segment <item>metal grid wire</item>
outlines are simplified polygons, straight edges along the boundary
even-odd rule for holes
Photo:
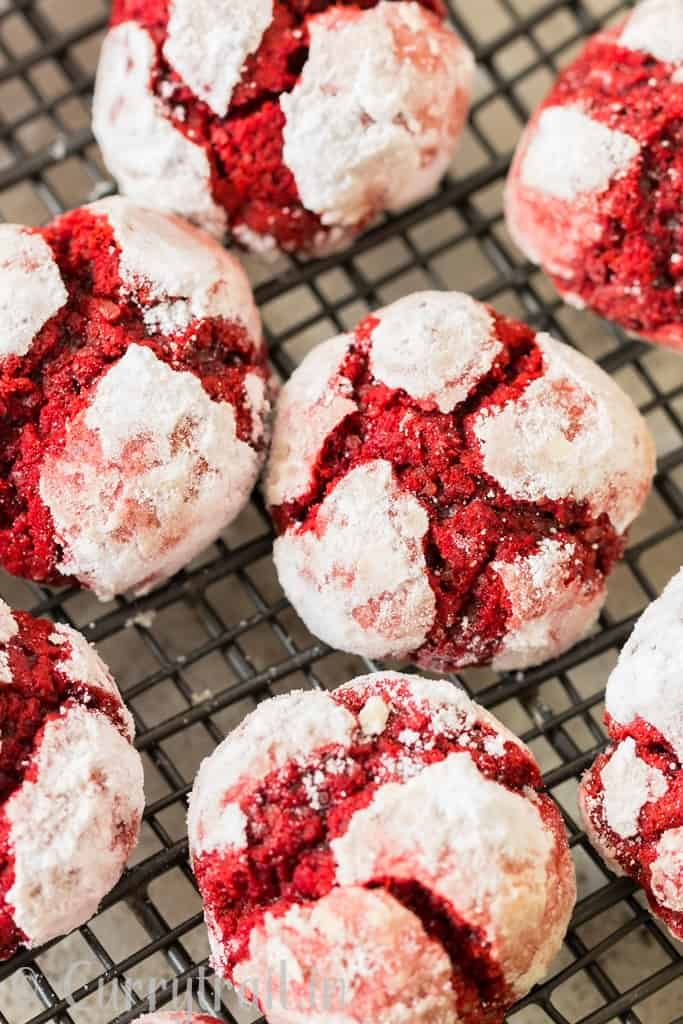
[[[599,360],[637,400],[657,438],[660,457],[655,493],[633,533],[626,561],[614,577],[607,609],[596,634],[553,664],[522,674],[465,673],[460,681],[530,744],[545,771],[547,785],[565,813],[579,878],[579,901],[564,949],[552,975],[509,1016],[514,1024],[683,1024],[683,958],[627,880],[614,880],[591,849],[577,823],[576,781],[605,741],[601,724],[604,681],[637,615],[683,561],[683,358],[624,337],[599,320],[563,307],[541,274],[521,259],[506,235],[501,210],[502,189],[512,147],[531,109],[587,34],[622,14],[629,4],[600,0],[453,0],[452,19],[477,55],[481,70],[467,137],[447,184],[428,203],[378,225],[348,253],[315,264],[286,259],[273,267],[250,266],[276,367],[285,377],[314,343],[355,323],[369,309],[421,287],[459,287],[568,341]],[[376,665],[330,651],[309,635],[281,596],[270,558],[272,534],[258,495],[240,521],[200,560],[163,588],[138,603],[121,598],[106,606],[75,590],[53,592],[3,577],[2,594],[12,603],[72,624],[96,644],[118,678],[134,715],[147,775],[148,808],[135,864],[105,901],[99,916],[73,936],[0,967],[0,1024],[92,1024],[117,1019],[123,1024],[149,1008],[191,996],[197,1009],[218,1010],[227,1022],[250,1022],[257,1016],[209,979],[205,931],[189,868],[184,823],[185,803],[198,763],[260,699],[296,686],[328,688]],[[0,0],[0,219],[37,223],[67,208],[102,195],[110,188],[89,129],[89,97],[108,6],[101,0]]]

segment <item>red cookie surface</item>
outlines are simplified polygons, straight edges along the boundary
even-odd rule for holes
[[[510,175],[507,192],[507,218],[512,235],[529,258],[545,267],[564,299],[580,307],[587,306],[644,338],[683,347],[683,221],[679,215],[683,197],[683,9],[680,0],[644,0],[620,27],[597,34],[561,76],[524,133]]]
[[[683,939],[683,685],[683,572],[679,573],[640,619],[609,680],[606,695],[606,722],[612,742],[606,752],[599,756],[581,783],[581,805],[586,827],[593,844],[615,871],[629,875],[644,888],[653,912],[665,921],[675,938]]]
[[[537,664],[568,649],[594,624],[605,597],[605,580],[624,546],[624,535],[648,495],[654,466],[654,449],[648,430],[630,400],[607,375],[583,355],[456,292],[414,294],[368,317],[354,332],[317,346],[281,391],[265,485],[266,497],[280,535],[275,544],[275,561],[283,588],[310,630],[333,647],[374,658],[406,658],[442,671],[489,662],[504,670]]]
[[[227,230],[241,245],[263,254],[281,249],[320,254],[345,245],[383,210],[400,208],[432,192],[450,163],[465,120],[474,65],[471,55],[445,21],[442,0],[345,0],[337,4],[323,0],[115,0],[111,29],[104,43],[94,102],[94,128],[107,164],[122,191],[143,204],[174,210],[221,237]]]
[[[9,572],[49,584],[76,580],[106,598],[131,588],[142,592],[177,571],[212,541],[246,503],[265,455],[268,373],[259,320],[249,285],[240,267],[214,240],[172,216],[143,210],[124,199],[110,199],[72,212],[39,230],[12,225],[0,225],[0,561]]]
[[[539,770],[529,750],[483,709],[450,684],[384,672],[354,680],[334,693],[298,692],[263,702],[201,767],[190,802],[189,833],[193,865],[204,902],[214,964],[219,973],[256,998],[272,1024],[337,1020],[397,1024],[405,1020],[435,1024],[500,1024],[507,1008],[543,976],[562,943],[575,898],[574,872],[559,811],[542,789]]]
[[[85,923],[96,912],[99,902],[118,880],[129,855],[137,842],[144,802],[142,762],[133,746],[134,726],[112,678],[93,648],[73,629],[8,609],[0,600],[0,899],[0,958],[7,959],[21,947],[34,948]]]

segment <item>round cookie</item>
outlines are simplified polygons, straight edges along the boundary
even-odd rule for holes
[[[254,994],[272,1024],[337,1020],[397,1024],[401,1020],[445,1024],[500,1024],[507,1009],[542,977],[561,946],[575,899],[574,873],[560,812],[543,790],[539,770],[529,750],[489,714],[449,683],[390,673],[359,678],[334,692],[298,692],[265,701],[228,737],[200,769],[190,802],[189,832],[192,861],[204,903],[214,965],[219,974]]]
[[[84,924],[96,912],[100,902],[119,879],[131,851],[137,843],[144,803],[142,760],[133,747],[134,726],[113,679],[93,648],[74,629],[13,611],[0,600],[0,886],[0,959],[7,959],[22,947],[33,949]]]
[[[683,570],[641,617],[607,684],[605,721],[612,741],[606,752],[599,756],[582,781],[579,801],[590,840],[614,871],[628,875],[643,886],[654,914],[662,918],[676,938],[683,938]]]
[[[174,217],[141,208],[115,197],[75,211],[38,230],[12,225],[0,225],[0,390],[3,411],[0,432],[0,563],[12,573],[55,585],[74,580],[106,599],[131,588],[140,594],[165,580],[202,551],[243,508],[256,481],[265,454],[269,408],[267,361],[253,296],[241,268],[213,239]]]
[[[246,249],[265,254],[284,250],[319,255],[344,247],[382,211],[399,209],[432,193],[450,163],[467,114],[474,64],[471,54],[445,22],[442,0],[346,0],[338,4],[323,0],[116,0],[100,63],[94,101],[94,128],[106,163],[122,191],[143,204],[174,210],[220,237],[227,232]]]
[[[600,368],[576,351],[461,294],[428,292],[412,295],[368,317],[354,332],[319,345],[304,361],[281,392],[264,488],[279,534],[273,554],[283,589],[310,630],[333,647],[371,658],[404,658],[443,672],[470,665],[491,663],[499,669],[522,669],[558,655],[578,641],[595,622],[605,597],[605,581],[624,545],[624,535],[648,494],[654,467],[654,446],[644,423],[629,399]]]
[[[544,267],[565,300],[581,308],[586,306],[643,338],[683,347],[683,224],[677,214],[683,202],[683,12],[680,0],[644,0],[618,27],[598,33],[559,78],[551,92],[532,119],[519,146],[507,187],[507,219],[511,234],[528,258]]]

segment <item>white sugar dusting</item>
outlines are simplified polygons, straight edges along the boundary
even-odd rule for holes
[[[270,772],[282,767],[292,760],[304,760],[322,746],[337,745],[347,748],[357,727],[355,717],[335,702],[328,693],[299,691],[268,700],[259,705],[201,766],[191,795],[188,828],[193,857],[228,846],[240,848],[246,844],[245,820],[239,808],[225,799],[230,790],[243,784],[247,790]]]
[[[683,760],[683,570],[674,577],[658,600],[649,606],[638,622],[620,657],[619,661],[608,682],[606,694],[606,709],[618,724],[627,725],[640,718],[654,726],[671,745],[679,759]]]
[[[653,893],[660,903],[671,910],[679,913],[683,912],[683,827],[678,827],[664,832],[658,843],[656,851],[656,858],[651,866],[651,884]]]
[[[36,336],[45,325],[67,303],[68,295],[51,249],[43,238],[18,225],[0,224],[0,360],[9,356],[23,356],[28,353]]]
[[[397,739],[403,744],[410,747],[418,747],[421,741],[420,733],[414,730],[408,729],[404,729],[401,733],[399,733]]]
[[[230,228],[234,238],[244,249],[260,256],[267,261],[275,261],[279,252],[278,240],[273,236],[256,232],[245,224],[239,224]]]
[[[337,426],[356,409],[351,382],[339,374],[352,340],[347,334],[317,345],[306,357],[283,388],[278,401],[270,456],[266,470],[265,493],[269,505],[276,506],[302,496],[310,485],[314,466],[327,439]]]
[[[559,881],[553,866],[554,840],[552,832],[546,828],[534,802],[482,776],[468,753],[455,753],[405,782],[387,784],[377,791],[370,805],[353,816],[345,833],[330,844],[337,864],[337,881],[341,886],[364,884],[378,877],[410,877],[449,902],[464,921],[481,929],[496,951],[507,981],[514,990],[526,989],[543,974],[562,941],[558,930],[567,924],[572,905],[558,907],[559,922],[547,920]],[[548,938],[539,951],[539,934]]]
[[[468,752],[461,751],[427,767],[408,752],[402,760],[389,755],[377,768],[377,788],[369,805],[353,814],[344,833],[330,843],[336,866],[335,886],[328,895],[277,915],[267,914],[251,931],[248,955],[236,967],[233,980],[246,985],[272,975],[272,963],[287,964],[285,988],[274,991],[268,1014],[277,1024],[291,1024],[300,1018],[291,1015],[315,972],[332,978],[344,973],[345,1015],[353,1005],[354,1020],[383,1020],[395,1024],[411,1020],[458,1024],[456,1009],[439,997],[442,956],[444,993],[452,999],[451,965],[441,944],[427,937],[419,920],[387,891],[364,888],[377,878],[409,878],[452,905],[461,920],[484,933],[514,994],[523,995],[544,973],[561,944],[575,899],[574,870],[567,850],[541,816],[538,797],[531,789],[520,795],[483,776]],[[201,767],[191,799],[188,826],[193,860],[210,851],[245,847],[244,820],[235,815],[236,806],[256,799],[255,788],[267,774],[294,762],[306,768],[302,780],[311,808],[319,811],[326,806],[331,775],[348,772],[355,762],[345,753],[361,737],[382,735],[390,713],[428,712],[432,734],[451,730],[466,744],[468,729],[489,724],[497,734],[486,741],[496,756],[504,754],[508,731],[452,684],[387,671],[357,678],[339,689],[339,695],[353,694],[361,707],[357,720],[326,692],[299,692],[272,699],[259,706]],[[207,915],[214,966],[224,973],[230,940],[209,905]],[[399,740],[420,749],[430,733],[405,729]],[[426,955],[424,980],[421,974],[422,957]]]
[[[284,160],[294,174],[305,207],[320,214],[325,225],[353,225],[384,208],[397,209],[430,194],[449,165],[466,113],[474,66],[473,58],[454,33],[416,3],[380,3],[372,9],[360,12],[335,8],[308,20],[311,41],[308,59],[294,91],[279,100],[286,119],[284,130]],[[324,160],[311,160],[311,153],[324,153]]]
[[[389,387],[402,389],[414,398],[435,403],[441,412],[448,413],[467,398],[473,389],[491,368],[503,346],[495,336],[492,317],[485,307],[468,296],[457,292],[423,292],[406,297],[377,313],[380,323],[372,332],[371,367],[374,376]]]
[[[302,782],[312,809],[319,810],[328,803],[327,789],[332,776],[343,774],[354,769],[355,763],[345,755],[335,754],[331,756],[327,755],[320,762],[320,767],[313,767],[303,775]]]
[[[639,143],[629,135],[610,128],[592,119],[576,107],[549,107],[542,111],[531,137],[521,168],[521,179],[523,184],[565,201],[572,201],[581,195],[603,192],[615,178],[625,175],[640,152]]]
[[[257,986],[260,992],[269,989],[268,1017],[272,1024],[300,1024],[311,1019],[311,992],[319,992],[318,1005],[321,1001],[320,979],[327,979],[326,1014],[315,1013],[315,1020],[327,1024],[355,1024],[360,1021],[387,1024],[459,1024],[451,961],[441,943],[427,935],[418,917],[385,891],[351,887],[333,890],[314,903],[294,906],[283,915],[269,914],[251,931],[248,956],[235,967],[236,984]]]
[[[665,795],[668,788],[666,776],[656,768],[649,765],[638,756],[635,741],[629,737],[620,743],[601,772],[601,779],[604,787],[603,798],[603,805],[606,822],[613,831],[622,838],[629,838],[637,834],[640,812],[646,804]]]
[[[512,562],[494,561],[491,567],[503,580],[511,606],[511,614],[503,644],[493,663],[494,669],[503,671],[526,668],[543,663],[570,648],[584,636],[596,622],[606,598],[606,586],[585,583],[578,578],[568,580],[576,553],[575,545],[544,537],[540,542],[538,551],[530,555],[520,556]]]
[[[233,406],[226,402],[212,402],[193,373],[173,371],[147,348],[132,344],[123,356],[96,384],[89,404],[68,424],[64,451],[46,455],[41,472],[40,493],[53,518],[57,536],[64,549],[59,571],[74,576],[105,599],[134,587],[140,594],[174,573],[204,549],[243,508],[256,480],[261,462],[255,450],[237,438]]]
[[[149,33],[134,22],[125,22],[110,30],[104,40],[98,70],[93,106],[93,128],[107,166],[118,182],[120,190],[144,206],[174,210],[219,237],[224,236],[227,220],[225,211],[213,201],[211,189],[211,169],[206,151],[177,130],[168,118],[161,101],[151,92],[151,80],[157,60],[156,47]]]
[[[121,197],[111,197],[92,204],[87,208],[94,214],[107,216],[120,250],[119,270],[124,286],[141,305],[146,325],[151,331],[169,334],[184,330],[194,319],[220,318],[243,325],[254,344],[263,342],[260,321],[248,280],[240,264],[213,239],[175,216],[143,208]]]
[[[320,506],[315,530],[290,529],[275,542],[274,559],[283,589],[310,630],[334,648],[370,657],[401,656],[417,649],[424,641],[434,620],[436,602],[428,577],[422,541],[428,529],[428,516],[416,498],[397,487],[390,462],[378,460],[356,467],[339,481]]]
[[[541,499],[587,501],[595,517],[607,512],[617,532],[623,532],[638,515],[649,492],[655,467],[655,445],[644,421],[630,399],[612,379],[587,357],[543,333],[536,340],[543,354],[544,374],[530,383],[520,396],[498,409],[481,411],[475,422],[475,433],[481,445],[484,469],[515,499],[537,501]]]
[[[190,304],[185,300],[177,300],[172,302],[160,303],[144,311],[143,319],[149,333],[153,335],[158,333],[168,336],[183,332],[187,329],[194,318]]]
[[[109,670],[95,649],[79,632],[64,624],[57,624],[50,638],[50,643],[65,648],[62,656],[56,660],[55,665],[73,683],[96,688],[116,699],[119,706],[119,717],[125,725],[127,735],[132,743],[135,733],[133,719],[124,704],[119,690]]]
[[[5,602],[0,599],[0,645],[3,649],[0,650],[0,684],[11,684],[12,680],[12,675],[9,663],[9,658],[6,647],[9,643],[19,632],[19,627],[10,608]]]
[[[620,44],[625,47],[650,54],[659,60],[670,63],[677,63],[683,61],[683,5],[680,0],[643,0],[631,14],[619,38]]]
[[[224,117],[228,110],[233,92],[241,77],[243,66],[248,56],[256,51],[273,17],[273,0],[171,0],[166,42],[162,50],[167,60],[199,98],[205,101],[218,117]]]
[[[617,851],[612,839],[607,834],[600,820],[600,815],[602,804],[602,794],[595,797],[588,794],[587,785],[591,780],[593,773],[590,769],[581,781],[578,793],[578,803],[587,837],[611,870],[618,875],[624,875],[623,869],[616,859]]]
[[[411,704],[417,705],[420,711],[428,715],[429,727],[432,735],[449,735],[457,737],[463,742],[467,741],[467,734],[481,724],[494,730],[503,746],[507,741],[528,752],[528,748],[492,714],[469,698],[463,690],[445,680],[425,679],[419,676],[389,671],[385,671],[358,677],[340,687],[337,692],[352,691],[385,698],[388,690],[393,707],[410,710]],[[407,745],[427,747],[429,743],[429,733],[420,734],[407,728],[398,738]],[[501,749],[496,741],[496,748]]]
[[[270,427],[271,404],[267,386],[265,380],[259,373],[250,372],[245,375],[244,382],[244,391],[252,422],[251,440],[254,445],[258,445],[265,439]]]
[[[118,880],[137,837],[144,804],[142,763],[139,755],[104,715],[74,706],[61,717],[47,723],[35,757],[36,781],[25,781],[4,806],[9,827],[9,849],[14,859],[14,882],[6,897],[17,927],[27,936],[30,948],[69,932],[91,918],[102,899]]]
[[[484,748],[489,755],[495,757],[504,757],[506,750],[504,737],[500,735],[487,737],[484,742]]]
[[[14,617],[12,610],[4,601],[0,599],[0,644],[7,644],[19,631],[19,627]]]

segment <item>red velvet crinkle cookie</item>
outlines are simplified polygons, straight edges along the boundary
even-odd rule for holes
[[[683,219],[679,216],[683,198],[683,5],[680,0],[645,0],[616,28],[598,33],[563,74],[525,131],[510,175],[507,193],[507,218],[512,235],[529,258],[545,267],[565,300],[580,307],[587,306],[644,338],[683,347]]]
[[[600,368],[578,352],[459,293],[414,294],[365,319],[355,331],[316,347],[281,391],[265,494],[281,536],[275,542],[275,562],[284,591],[310,630],[333,647],[372,658],[405,658],[442,671],[491,662],[502,670],[535,665],[569,648],[594,624],[605,598],[605,580],[624,547],[624,534],[648,495],[654,467],[654,447],[644,423],[630,400]]]
[[[612,869],[636,880],[646,892],[653,912],[663,919],[675,937],[683,940],[683,570],[673,579],[661,597],[642,615],[607,685],[605,719],[612,742],[584,777],[581,788],[581,807],[590,839]]]
[[[247,249],[263,253],[294,249],[318,255],[344,246],[382,211],[399,209],[432,193],[451,161],[467,114],[474,64],[471,54],[444,20],[443,0],[342,0],[336,5],[327,0],[114,0],[111,30],[104,42],[94,101],[94,128],[106,162],[122,191],[144,204],[174,210],[220,237],[227,231]]]
[[[144,804],[142,761],[133,746],[134,726],[113,679],[95,651],[76,630],[14,611],[0,600],[0,902],[0,958],[7,959],[21,947],[34,948],[84,924],[118,880],[138,837]]]
[[[12,573],[50,584],[76,580],[105,599],[131,588],[141,593],[173,574],[210,544],[247,502],[265,456],[268,403],[268,372],[259,319],[249,285],[239,265],[213,239],[174,217],[144,210],[124,199],[108,199],[68,214],[39,230],[12,225],[0,225],[0,563]]]
[[[215,969],[257,999],[271,1024],[337,1021],[385,1024],[499,1024],[509,1006],[543,976],[560,948],[575,900],[574,873],[560,812],[543,790],[539,770],[529,750],[489,714],[449,683],[383,672],[357,679],[334,692],[298,692],[264,701],[202,765],[190,800],[189,831],[193,867],[202,893]]]

